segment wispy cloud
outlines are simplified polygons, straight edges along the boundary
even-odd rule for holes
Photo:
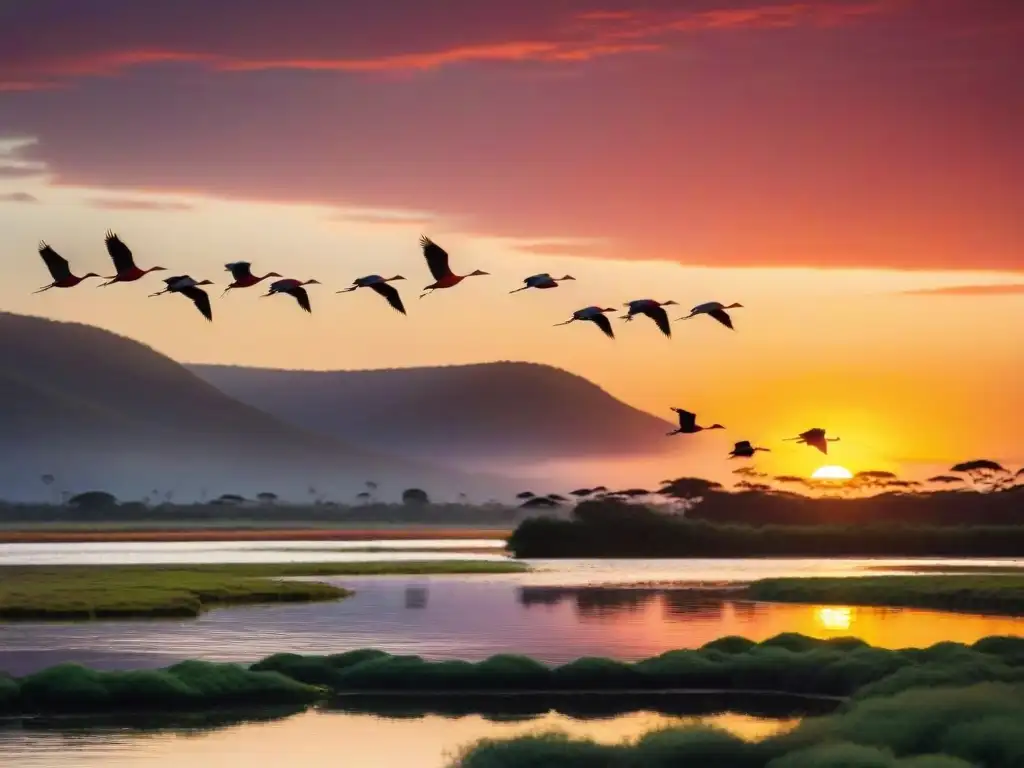
[[[514,246],[517,251],[545,255],[586,256],[604,255],[608,249],[608,245],[605,241],[593,240],[580,240],[576,241],[534,242],[517,244]]]
[[[1009,295],[1024,295],[1024,284],[989,284],[987,285],[964,285],[925,289],[918,289],[903,291],[902,295],[929,296],[986,296]]]
[[[90,207],[108,210],[137,211],[186,211],[193,210],[195,206],[189,203],[177,201],[159,201],[129,198],[94,198],[86,201]]]
[[[367,55],[351,55],[347,52],[367,48],[366,41],[340,40],[332,45],[312,45],[308,35],[294,37],[301,45],[282,44],[275,23],[255,23],[253,32],[225,43],[222,38],[201,42],[196,27],[209,27],[208,18],[195,18],[196,25],[160,29],[156,21],[158,12],[147,26],[144,10],[133,14],[137,25],[132,34],[119,34],[116,23],[109,29],[96,30],[96,35],[69,37],[58,50],[47,50],[45,42],[30,49],[13,41],[8,49],[25,54],[0,54],[0,90],[19,91],[58,87],[70,79],[82,77],[113,76],[138,67],[173,64],[196,65],[222,72],[282,70],[326,71],[360,73],[432,70],[456,64],[499,62],[580,62],[604,57],[657,51],[671,44],[670,36],[705,30],[770,29],[804,26],[833,26],[888,12],[905,0],[819,0],[815,2],[766,3],[754,7],[735,0],[723,0],[719,6],[696,11],[587,10],[557,17],[539,6],[525,12],[535,16],[531,35],[517,35],[510,29],[503,37],[500,16],[495,18],[495,28],[485,31],[470,24],[461,32],[458,18],[451,19],[451,36],[461,41],[417,50],[367,51]],[[319,8],[318,15],[337,20],[341,28],[353,27],[344,10]],[[268,22],[274,13],[255,5],[250,11],[259,21]],[[4,49],[5,34],[0,30],[0,50]],[[194,6],[203,17],[204,6]]]
[[[10,193],[0,193],[0,202],[29,203],[39,203],[40,201],[37,197],[29,193],[23,192],[12,192]]]
[[[345,209],[329,216],[327,220],[338,223],[369,224],[414,226],[428,226],[437,222],[437,216],[426,212],[391,210],[361,209]]]

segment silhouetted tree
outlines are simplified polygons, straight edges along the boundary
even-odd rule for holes
[[[232,494],[223,494],[213,501],[215,503],[225,505],[236,505],[244,503],[246,499],[242,496],[237,494]]]
[[[364,491],[357,494],[356,497],[357,501],[364,505],[370,503],[372,496],[368,491]]]
[[[950,468],[950,472],[964,473],[976,487],[980,487],[988,491],[998,490],[1009,477],[1009,471],[997,462],[984,459],[978,459],[959,463]]]
[[[96,511],[110,509],[117,506],[117,500],[115,496],[107,492],[99,491],[88,491],[75,495],[68,500],[68,505],[84,511]]]
[[[431,504],[428,494],[424,490],[417,488],[408,488],[402,492],[402,504],[409,506],[422,506]]]
[[[700,478],[690,477],[682,477],[674,480],[658,491],[661,495],[685,501],[691,501],[704,496],[713,491],[722,490],[723,486],[719,483]]]
[[[265,505],[272,505],[278,501],[278,494],[271,492],[261,492],[256,495],[256,499],[261,503]]]

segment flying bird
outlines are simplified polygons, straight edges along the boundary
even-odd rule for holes
[[[770,449],[761,447],[754,447],[748,440],[735,443],[733,450],[729,454],[729,458],[749,458],[753,457],[755,453],[759,451],[770,452]]]
[[[283,276],[275,272],[270,272],[262,276],[258,277],[253,274],[251,270],[251,263],[244,261],[238,261],[225,264],[225,270],[231,272],[233,280],[225,289],[222,296],[232,289],[250,287],[272,277],[281,277]]]
[[[736,308],[742,308],[743,304],[735,303],[725,306],[717,301],[715,302],[709,302],[695,306],[691,311],[690,315],[676,319],[681,320],[689,319],[701,314],[707,314],[730,329],[733,329],[732,319],[725,310]]]
[[[38,251],[53,279],[51,283],[33,292],[38,293],[54,288],[69,288],[77,285],[84,280],[91,277],[101,277],[97,273],[90,272],[80,277],[71,273],[68,261],[62,257],[46,243],[41,241],[38,247]]]
[[[662,302],[650,299],[642,299],[629,302],[623,305],[629,308],[627,314],[620,319],[631,321],[636,314],[643,314],[652,319],[665,336],[671,337],[671,330],[668,316],[663,307],[678,304],[673,300]]]
[[[200,312],[207,320],[212,322],[212,308],[208,294],[200,286],[214,284],[208,280],[197,281],[189,275],[179,275],[164,279],[166,286],[164,290],[150,295],[152,297],[168,293],[177,293],[189,298]]]
[[[787,441],[794,441],[814,447],[824,454],[828,453],[827,443],[839,441],[841,438],[826,438],[826,430],[821,428],[812,428],[793,438],[786,438]]]
[[[437,289],[454,287],[467,277],[489,275],[489,273],[480,270],[476,270],[468,275],[457,275],[452,272],[449,266],[449,256],[447,252],[427,237],[421,236],[420,243],[430,271],[435,280],[433,284],[426,286],[420,298]]]
[[[406,279],[400,275],[389,278],[384,278],[378,275],[371,275],[356,279],[351,287],[336,292],[339,293],[349,292],[364,287],[369,287],[386,300],[390,306],[404,315],[406,312],[400,295],[397,289],[387,283],[394,281]]]
[[[301,308],[311,314],[311,307],[307,290],[302,286],[314,284],[321,284],[316,279],[312,279],[304,281],[300,281],[296,279],[287,278],[278,280],[271,284],[268,293],[260,297],[267,297],[281,293],[288,294],[295,298]]]
[[[720,429],[724,429],[723,425],[716,423],[707,427],[696,425],[696,414],[679,408],[672,408],[678,415],[680,428],[672,432],[666,434],[670,436],[676,434],[693,434],[705,430]]]
[[[524,286],[508,292],[513,293],[529,289],[529,288],[544,289],[556,288],[560,282],[569,280],[575,281],[574,277],[570,275],[566,275],[560,278],[552,278],[550,274],[546,273],[539,274],[530,276],[524,279]]]
[[[108,230],[105,237],[106,248],[113,262],[117,275],[106,278],[107,282],[101,283],[100,287],[119,282],[130,282],[138,280],[150,272],[167,270],[165,267],[157,266],[142,270],[135,265],[132,252],[117,235]]]
[[[601,308],[597,306],[589,306],[573,313],[573,317],[569,320],[564,322],[555,324],[555,326],[566,325],[575,321],[590,321],[599,327],[606,336],[614,339],[614,333],[609,320],[603,313],[610,312],[614,312],[615,308]]]

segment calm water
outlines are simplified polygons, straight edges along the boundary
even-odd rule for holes
[[[0,668],[19,674],[71,659],[102,668],[157,667],[185,658],[248,662],[276,652],[327,653],[367,647],[434,658],[481,659],[498,652],[519,652],[558,664],[587,654],[637,660],[675,648],[695,647],[731,633],[759,640],[788,630],[818,637],[854,635],[884,647],[926,646],[944,639],[967,642],[992,634],[1024,634],[1024,619],[950,614],[914,610],[770,604],[696,597],[694,592],[663,585],[672,582],[726,582],[787,575],[855,575],[903,565],[943,565],[953,572],[967,564],[1024,565],[1024,561],[786,559],[782,560],[668,560],[536,561],[530,573],[471,576],[342,577],[329,580],[355,588],[356,596],[340,602],[221,609],[191,620],[78,623],[0,623]],[[497,722],[480,716],[397,718],[370,712],[313,712],[271,722],[250,722],[214,730],[136,731],[110,727],[0,728],[2,765],[65,768],[170,768],[213,765],[239,759],[262,767],[301,764],[306,768],[343,764],[387,768],[444,765],[444,755],[483,736],[504,736],[556,727],[608,741],[637,735],[657,726],[681,721],[676,710],[676,716],[647,711],[600,720],[580,720],[553,712],[523,720]],[[501,542],[282,542],[0,545],[0,564],[267,562],[470,557],[501,560]],[[753,739],[792,724],[791,720],[719,712],[703,717]],[[466,547],[495,549],[493,554],[453,552]]]
[[[469,715],[455,718],[432,715],[399,718],[368,714],[316,711],[269,722],[254,722],[215,729],[166,729],[162,731],[131,731],[124,728],[65,726],[30,730],[15,726],[0,729],[0,750],[4,766],[23,768],[214,768],[234,764],[273,768],[283,767],[326,768],[353,766],[360,768],[442,768],[460,749],[484,737],[506,737],[555,730],[610,743],[638,736],[655,728],[701,722],[722,727],[748,739],[759,739],[795,726],[796,718],[774,719],[727,712],[701,716],[681,717],[643,711],[602,719],[583,720],[553,712],[529,718],[504,721]]]

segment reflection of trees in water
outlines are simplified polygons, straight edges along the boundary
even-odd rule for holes
[[[663,593],[663,601],[666,616],[673,619],[690,620],[721,620],[723,612],[724,604],[721,599],[711,598],[698,594],[691,590],[668,590]]]
[[[259,723],[264,723],[287,718],[308,710],[306,705],[283,706],[184,712],[108,713],[93,715],[39,716],[22,719],[13,718],[0,724],[0,741],[5,730],[12,729],[16,734],[22,731],[44,731],[56,733],[71,741],[96,739],[97,732],[114,730],[141,735],[172,733],[179,737],[201,736],[213,731]]]
[[[567,599],[574,599],[578,613],[585,618],[603,618],[623,613],[630,613],[641,610],[655,598],[663,590],[638,588],[580,587],[523,587],[519,589],[518,598],[521,605],[528,607],[535,605],[556,605]]]
[[[753,622],[764,609],[755,602],[749,601],[730,601],[730,605],[736,618],[743,622]]]
[[[422,609],[427,606],[428,598],[428,588],[423,586],[410,586],[405,589],[405,609]]]

